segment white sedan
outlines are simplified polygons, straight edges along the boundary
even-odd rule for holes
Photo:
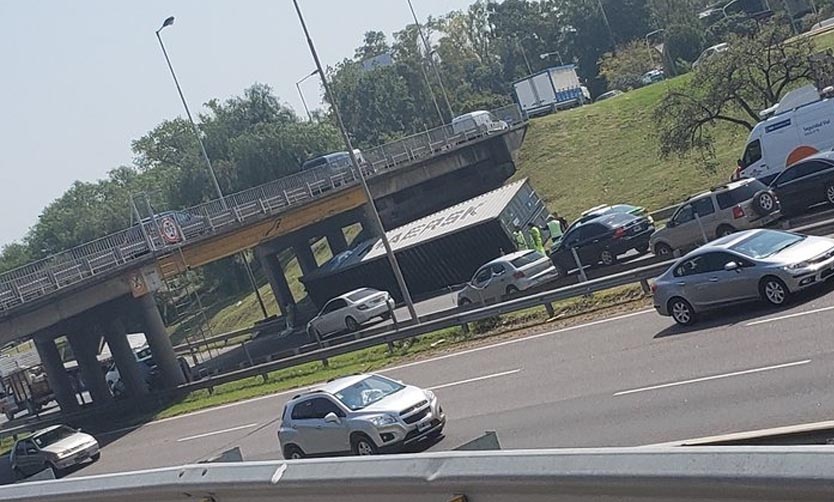
[[[345,331],[352,332],[358,331],[362,325],[375,318],[389,319],[394,308],[394,302],[389,293],[369,288],[361,288],[334,298],[327,302],[317,316],[308,323],[307,329],[309,334],[313,336],[324,336]]]

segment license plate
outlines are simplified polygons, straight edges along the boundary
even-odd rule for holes
[[[418,432],[423,432],[431,428],[431,423],[432,422],[429,421],[418,424],[417,428]]]

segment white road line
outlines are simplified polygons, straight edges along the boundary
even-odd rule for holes
[[[639,388],[615,393],[614,397],[643,392],[673,387],[727,378],[769,371],[804,365],[810,363],[810,359],[805,360],[764,367],[699,378]]]
[[[462,385],[505,376],[516,374],[523,370],[520,368],[513,370],[482,376],[468,379],[449,383],[435,386],[428,388],[431,390],[435,390],[447,388]]]
[[[514,344],[526,342],[567,332],[592,327],[598,325],[621,320],[649,313],[655,313],[654,308],[614,317],[600,320],[580,325],[568,327],[525,337],[510,340],[467,350],[455,352],[441,356],[417,361],[384,369],[380,372],[389,372],[435,362],[447,359],[502,347]]]
[[[748,327],[790,319],[834,310],[834,306],[828,306],[830,307],[821,308],[808,311],[791,314],[770,318],[760,320],[747,323],[745,326]]]
[[[655,313],[654,309],[645,310],[599,320],[584,324],[564,328],[498,343],[427,359],[379,370],[380,374],[438,361],[502,347],[508,345],[530,341],[545,337],[586,328],[650,313]],[[153,421],[148,424],[158,424],[176,420],[183,419],[234,407],[245,405],[264,400],[297,393],[311,387],[307,386],[289,390],[205,409]]]
[[[249,424],[226,429],[207,433],[191,436],[186,437],[178,439],[177,442],[183,442],[227,433],[245,429],[257,427],[258,426],[257,422],[252,424]]]

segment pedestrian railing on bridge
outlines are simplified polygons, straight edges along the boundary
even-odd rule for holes
[[[26,265],[0,275],[0,315],[19,306],[107,272],[136,266],[140,262],[149,261],[154,253],[167,251],[186,242],[211,235],[235,225],[243,224],[308,202],[356,184],[359,178],[352,168],[335,169],[325,166],[295,174],[184,210],[165,213],[146,219],[132,227]],[[368,178],[409,165],[483,139],[491,133],[481,128],[463,128],[446,125],[362,152],[362,170]],[[515,104],[492,111],[494,115],[512,127],[525,122],[526,118]]]

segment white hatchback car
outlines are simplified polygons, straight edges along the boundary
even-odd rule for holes
[[[558,274],[550,258],[536,251],[526,250],[506,255],[491,261],[479,268],[471,280],[458,294],[457,303],[461,306],[499,301],[518,293],[558,278]]]
[[[318,315],[309,322],[307,328],[308,333],[313,336],[324,336],[344,332],[354,332],[359,330],[362,325],[375,318],[389,319],[394,308],[394,301],[389,293],[369,288],[362,288],[344,294],[332,299],[326,303]]]
[[[309,392],[294,396],[284,407],[278,439],[285,459],[347,454],[364,455],[400,451],[413,444],[425,439],[440,438],[446,422],[446,417],[434,393],[375,374],[362,374],[337,379]]]

